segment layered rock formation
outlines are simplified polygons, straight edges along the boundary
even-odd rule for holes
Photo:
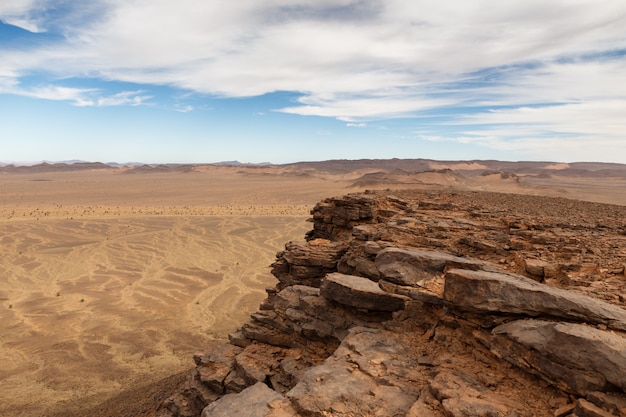
[[[626,249],[626,208],[549,198],[481,193],[430,193],[406,192],[358,194],[324,200],[313,209],[313,229],[303,242],[289,242],[272,267],[279,282],[249,322],[230,335],[230,344],[195,355],[196,368],[183,388],[160,407],[159,416],[407,416],[626,416],[626,313],[624,309]]]

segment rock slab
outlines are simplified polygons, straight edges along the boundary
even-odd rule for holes
[[[376,311],[397,311],[405,308],[405,303],[410,299],[402,295],[392,294],[382,290],[378,284],[366,278],[338,273],[327,274],[320,288],[321,295],[328,299],[332,300],[341,304],[357,308]]]
[[[397,415],[404,416],[415,402],[419,394],[412,382],[415,378],[414,372],[416,365],[407,348],[398,342],[392,332],[361,327],[353,328],[333,355],[320,365],[309,369],[298,384],[286,394],[300,415],[347,417],[360,415],[384,417]]]
[[[421,281],[427,280],[442,274],[448,268],[455,268],[475,270],[487,269],[491,268],[485,263],[476,259],[458,257],[444,252],[411,248],[398,248],[392,247],[384,249],[378,253],[375,260],[376,266],[380,272],[382,278],[396,284],[408,286],[419,286]]]
[[[570,390],[584,395],[597,389],[606,389],[612,386],[626,390],[626,338],[612,332],[600,330],[589,325],[528,319],[515,321],[498,326],[491,331],[495,335],[504,336],[527,348],[523,358],[510,351],[508,357],[517,363],[527,363],[550,379],[564,381]]]
[[[208,405],[202,412],[201,417],[227,417],[236,416],[259,417],[268,417],[272,411],[269,405],[274,402],[282,400],[285,398],[273,390],[263,383],[260,382],[247,388],[238,394],[229,394]]]
[[[547,316],[604,325],[617,330],[626,330],[626,311],[618,307],[590,297],[538,283],[528,278],[518,275],[494,272],[451,269],[445,273],[444,300],[457,308],[472,310],[520,314],[531,316]]]

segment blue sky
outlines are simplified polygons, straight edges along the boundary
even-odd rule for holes
[[[622,0],[522,0],[429,1],[425,0],[242,0],[227,2],[212,0],[85,0],[0,0],[0,162],[80,159],[109,162],[213,162],[230,160],[283,163],[307,160],[377,158],[477,159],[626,162],[626,3]]]

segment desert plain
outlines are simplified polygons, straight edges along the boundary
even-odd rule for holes
[[[626,205],[626,178],[621,167],[607,174],[603,170],[574,171],[564,164],[518,169],[518,174],[475,163],[431,163],[423,170],[344,163],[345,169],[325,165],[261,166],[157,166],[131,167],[51,165],[1,170],[0,181],[0,416],[79,415],[111,398],[186,373],[192,366],[192,352],[222,341],[254,312],[265,296],[265,288],[276,284],[268,269],[276,254],[289,240],[301,240],[310,227],[307,221],[311,208],[323,198],[373,188],[465,189],[554,196]]]

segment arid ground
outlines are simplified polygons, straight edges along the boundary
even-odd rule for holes
[[[52,166],[0,172],[0,416],[37,416],[78,412],[101,404],[109,398],[175,377],[192,367],[192,352],[224,339],[255,310],[265,295],[264,288],[276,284],[268,269],[276,254],[287,241],[302,239],[310,226],[306,221],[314,204],[325,197],[371,188],[453,188],[550,195],[626,205],[626,182],[621,175],[577,176],[540,175],[524,176],[499,172],[477,175],[458,175],[440,163],[430,173],[383,171],[372,167],[342,171],[305,167],[227,167],[223,166],[73,169]],[[474,167],[477,172],[490,167]]]

